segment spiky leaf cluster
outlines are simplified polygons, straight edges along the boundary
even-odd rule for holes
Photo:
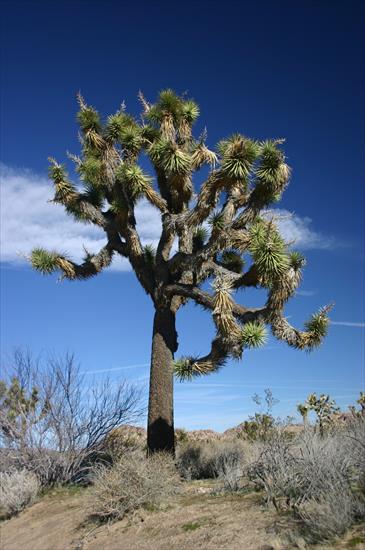
[[[204,245],[205,244],[209,234],[208,230],[204,227],[200,226],[195,231],[193,237],[193,252],[195,252],[201,249]]]
[[[194,101],[190,100],[185,100],[187,101],[182,101],[181,112],[181,118],[191,125],[196,121],[199,116],[200,112],[199,107]]]
[[[260,196],[260,200],[262,204],[268,204],[280,200],[282,192],[287,184],[290,176],[290,170],[285,161],[284,155],[278,147],[282,141],[269,140],[262,143],[260,147],[260,159],[259,164],[255,171],[256,179],[256,194]]]
[[[145,116],[151,122],[155,124],[162,124],[164,117],[171,117],[176,127],[181,121],[185,121],[189,124],[192,125],[199,116],[199,106],[192,100],[185,100],[177,95],[172,89],[167,89],[160,92],[158,100],[155,104],[151,106]]]
[[[214,211],[210,216],[208,220],[209,225],[211,226],[213,231],[222,231],[225,227],[225,223],[223,213],[219,211]]]
[[[190,357],[183,357],[174,361],[173,365],[174,371],[174,375],[181,381],[191,381],[195,375],[193,370],[194,358]]]
[[[191,159],[189,155],[178,147],[177,145],[165,139],[161,138],[153,143],[149,150],[150,157],[154,164],[165,172],[168,177],[173,176],[185,176],[191,171]]]
[[[235,134],[229,138],[220,142],[218,145],[218,150],[222,158],[220,172],[231,180],[247,183],[249,175],[254,163],[258,156],[260,150],[257,143],[238,134]]]
[[[153,268],[155,264],[156,256],[156,251],[155,247],[151,244],[146,244],[143,249],[144,253],[144,258],[147,264],[150,268]]]
[[[256,171],[256,175],[259,180],[265,183],[270,183],[274,186],[276,184],[279,176],[279,169],[281,165],[284,161],[284,157],[283,153],[279,150],[277,146],[277,142],[269,140],[264,142],[261,146],[260,157],[260,165]]]
[[[57,268],[57,254],[53,252],[49,252],[44,249],[40,248],[35,248],[31,253],[30,260],[32,267],[38,271],[45,275],[53,273]]]
[[[305,323],[305,329],[309,332],[311,336],[310,343],[311,347],[315,347],[321,344],[323,338],[327,335],[329,324],[329,319],[326,310],[322,309],[317,313],[312,315],[310,319]]]
[[[94,156],[89,156],[84,159],[80,164],[78,168],[78,172],[80,173],[81,177],[85,182],[90,184],[96,187],[101,184],[103,180],[103,176],[104,168],[103,163],[101,159]]]
[[[147,188],[151,186],[152,179],[147,176],[139,166],[135,164],[132,165],[125,163],[120,165],[116,172],[116,177],[119,182],[125,187],[131,200],[134,202],[139,198],[145,193]]]
[[[279,233],[270,221],[270,224],[260,220],[252,225],[250,229],[250,241],[249,248],[255,263],[258,272],[263,279],[264,284],[270,284],[276,279],[285,273],[289,267],[289,260],[285,243]]]
[[[87,106],[83,108],[83,106],[77,114],[77,120],[83,132],[87,133],[91,131],[99,132],[101,129],[101,124],[100,117],[98,113],[94,108]]]
[[[211,359],[201,360],[199,358],[191,356],[186,356],[188,357],[183,357],[178,360],[175,360],[173,364],[174,374],[181,382],[186,381],[190,381],[195,378],[216,372],[220,369],[224,362],[224,361],[217,359],[213,362]]]
[[[265,326],[261,324],[253,322],[248,322],[242,327],[241,332],[241,339],[242,343],[245,348],[256,348],[261,346],[266,343],[267,337]]]
[[[105,136],[110,142],[115,143],[119,143],[122,141],[125,130],[136,125],[134,118],[130,115],[122,111],[118,111],[117,113],[108,117],[107,123],[105,127]]]
[[[292,251],[294,252],[289,253],[289,265],[295,270],[293,271],[297,271],[301,269],[305,266],[306,262],[306,260],[302,253],[301,253],[297,251]]]

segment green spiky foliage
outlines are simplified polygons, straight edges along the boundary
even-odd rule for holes
[[[312,335],[311,340],[310,347],[316,347],[320,345],[324,337],[328,334],[329,320],[326,310],[321,310],[317,313],[312,315],[308,321],[306,321],[305,325],[306,331]]]
[[[306,262],[306,260],[302,253],[301,253],[297,251],[292,251],[294,252],[289,253],[289,265],[296,271],[300,270],[301,269],[305,266]]]
[[[116,177],[116,181],[120,182],[124,188],[130,199],[135,202],[143,195],[146,189],[150,187],[152,179],[146,175],[143,171],[138,165],[122,164],[115,172]]]
[[[181,117],[190,125],[192,125],[200,115],[199,107],[195,102],[191,100],[186,100],[188,101],[184,101],[182,106],[181,113]]]
[[[195,252],[202,249],[206,242],[209,236],[209,234],[208,230],[204,227],[200,226],[194,231],[193,238],[192,246],[193,252]]]
[[[208,220],[208,222],[212,229],[212,231],[216,231],[216,232],[224,230],[225,225],[225,221],[223,213],[219,211],[214,211],[210,216]]]
[[[83,162],[79,164],[78,170],[82,179],[87,183],[94,187],[96,187],[102,183],[103,175],[103,163],[101,159],[93,156],[88,156],[90,157],[85,158]]]
[[[270,222],[269,223],[259,220],[250,227],[250,244],[249,248],[260,276],[269,284],[288,271],[289,265],[289,259],[285,243],[275,226]]]
[[[267,337],[265,325],[253,322],[247,322],[242,328],[241,333],[242,343],[245,348],[255,348],[263,346],[266,343]]]
[[[290,170],[285,161],[285,157],[283,153],[279,148],[283,140],[267,140],[261,144],[260,161],[256,169],[256,193],[261,196],[261,200],[267,204],[278,202],[287,184],[290,174]]]
[[[57,268],[57,253],[49,252],[44,249],[40,248],[36,248],[31,252],[30,261],[33,268],[45,275],[53,273]]]
[[[128,260],[140,284],[150,298],[155,310],[152,348],[148,440],[149,451],[173,449],[172,418],[172,365],[178,347],[175,319],[178,312],[190,299],[211,313],[216,332],[209,351],[202,357],[188,357],[175,360],[174,372],[181,381],[216,372],[230,358],[240,360],[244,351],[265,344],[267,326],[275,337],[298,349],[313,349],[321,343],[327,332],[329,307],[322,309],[310,318],[303,331],[293,327],[285,317],[285,305],[299,286],[305,261],[301,253],[290,251],[275,222],[275,211],[267,208],[279,200],[289,181],[290,170],[285,161],[282,140],[256,141],[238,133],[208,147],[206,129],[199,137],[193,134],[194,125],[200,113],[199,107],[194,100],[169,89],[160,92],[154,103],[149,103],[140,91],[141,116],[128,113],[124,103],[118,111],[105,119],[78,94],[81,153],[69,156],[75,163],[78,182],[55,159],[50,159],[50,177],[54,187],[54,202],[63,205],[67,213],[78,221],[95,225],[105,233],[106,243],[98,253],[87,252],[82,263],[76,264],[66,254],[37,248],[29,255],[33,268],[44,274],[60,273],[62,279],[81,280],[94,276],[109,267],[115,255]],[[161,234],[156,248],[143,245],[138,229],[136,205],[146,199],[161,217]],[[236,292],[253,286],[267,294],[266,304],[258,308],[246,307],[235,300]],[[194,182],[195,174],[204,166],[208,174],[200,186]]]
[[[128,128],[132,128],[137,126],[133,117],[129,115],[123,111],[120,111],[115,114],[108,117],[107,123],[105,127],[104,133],[106,138],[113,143],[121,143],[126,132]]]
[[[172,143],[165,139],[159,139],[152,144],[149,152],[152,160],[153,160],[157,167],[164,171],[167,177],[180,176],[184,176],[188,174],[191,168],[191,160],[189,155],[184,151],[179,148],[176,144]]]
[[[178,360],[174,361],[174,373],[177,379],[181,381],[190,381],[196,376],[196,372],[193,368],[194,362],[194,358],[190,357],[182,358]]]
[[[150,244],[144,246],[144,258],[146,262],[146,264],[150,266],[152,269],[155,265],[156,255],[156,251],[154,246]]]
[[[259,145],[254,141],[248,139],[238,134],[235,134],[226,140],[222,140],[218,145],[218,150],[222,158],[220,172],[230,180],[237,181],[246,184],[254,163],[258,156],[259,152]]]
[[[77,120],[79,123],[81,130],[85,133],[92,131],[99,132],[102,126],[101,125],[100,116],[94,108],[90,107],[86,107],[80,110],[77,115]]]

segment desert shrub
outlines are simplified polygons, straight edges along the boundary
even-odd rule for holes
[[[300,520],[305,531],[306,537],[310,542],[331,541],[336,537],[342,535],[346,530],[350,528],[356,519],[360,518],[364,515],[363,504],[360,500],[356,499],[349,491],[343,492],[332,490],[322,494],[318,493],[316,499],[312,498],[306,501],[303,505],[298,508],[297,515]]]
[[[158,507],[170,496],[179,490],[180,480],[172,457],[163,453],[156,453],[147,459],[141,452],[131,452],[126,454],[110,468],[100,465],[95,467],[92,478],[93,485],[91,490],[88,507],[90,515],[104,521],[111,519],[120,519],[129,512],[142,507]]]
[[[245,467],[248,461],[249,446],[241,441],[228,441],[230,440],[217,442],[214,446],[214,453],[212,453],[212,458],[213,470],[217,477],[223,481],[225,490],[232,491],[236,491],[240,489],[243,476],[245,471]]]
[[[177,465],[182,477],[186,479],[198,479],[219,478],[223,480],[225,488],[229,490],[237,490],[239,484],[239,480],[243,477],[244,466],[247,460],[247,452],[248,446],[244,441],[236,440],[220,440],[209,442],[190,442],[180,445],[177,450]]]
[[[43,362],[36,359],[29,353],[16,350],[11,362],[2,371],[5,375],[4,380],[0,380],[0,446],[6,450],[7,463],[19,470],[26,469],[35,473],[44,486],[61,483],[85,481],[89,467],[93,462],[107,458],[103,446],[104,439],[113,429],[139,418],[142,412],[140,389],[122,381],[116,385],[107,379],[95,385],[83,375],[71,354],[59,359],[49,358]]]
[[[279,499],[283,497],[287,500],[296,496],[298,493],[300,482],[298,476],[294,474],[296,459],[292,451],[293,443],[286,436],[283,432],[278,431],[265,443],[258,443],[251,445],[255,452],[251,452],[251,456],[255,456],[248,465],[246,472],[250,480],[259,488],[265,491],[267,505],[272,502],[277,508]]]
[[[289,507],[300,520],[310,540],[328,540],[342,533],[358,519],[364,516],[364,464],[362,440],[364,426],[360,426],[361,418],[356,426],[345,426],[340,430],[324,435],[309,429],[304,430],[293,442],[281,436],[280,432],[263,444],[257,458],[247,467],[247,474],[256,485],[265,491],[267,504],[272,502],[276,508]]]
[[[14,470],[14,471],[0,473],[0,508],[3,515],[8,516],[14,515],[22,510],[28,505],[32,503],[36,497],[40,489],[40,484],[36,475],[25,470],[18,471]]]
[[[187,480],[194,479],[206,479],[216,477],[213,458],[213,443],[194,441],[181,444],[177,449],[177,463],[178,469],[182,477]]]
[[[350,456],[353,469],[353,473],[360,490],[365,494],[365,415],[358,415],[360,416],[355,416],[349,419],[339,432],[342,437],[343,447],[343,452]]]

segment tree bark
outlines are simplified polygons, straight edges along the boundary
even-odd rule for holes
[[[153,453],[157,451],[165,451],[174,454],[174,433],[173,410],[173,362],[174,354],[177,349],[177,335],[175,327],[175,314],[168,308],[166,309],[157,309],[154,317],[152,347],[151,362],[148,419],[147,438],[148,452]]]

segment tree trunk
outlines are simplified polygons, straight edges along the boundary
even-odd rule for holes
[[[147,436],[148,452],[151,453],[158,451],[166,451],[174,454],[174,434],[173,411],[173,361],[174,353],[177,349],[177,335],[175,327],[175,314],[168,309],[156,310],[154,319],[150,377],[149,403]]]

